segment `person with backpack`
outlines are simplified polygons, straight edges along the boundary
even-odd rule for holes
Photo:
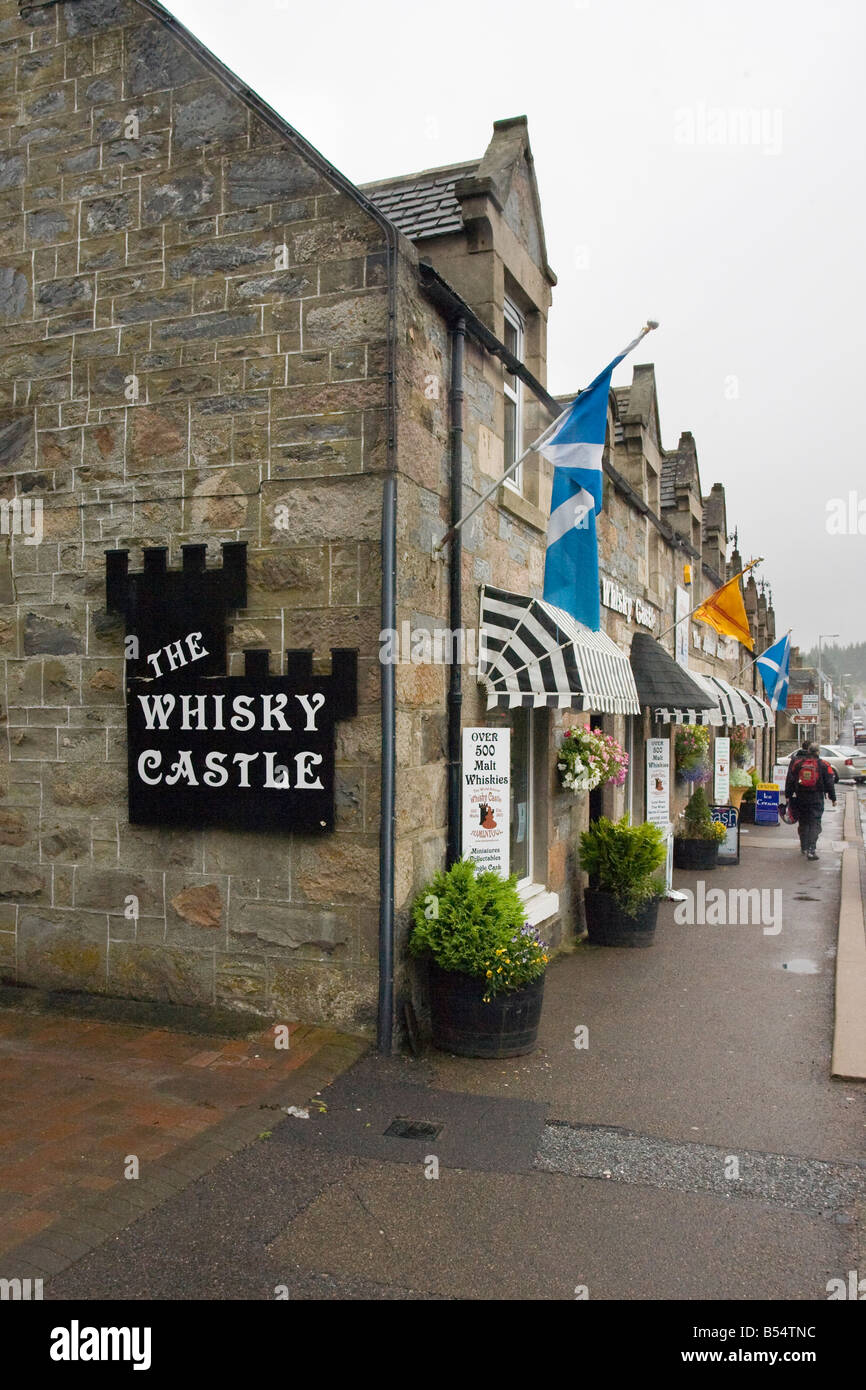
[[[786,779],[785,792],[787,801],[791,805],[797,821],[801,852],[810,860],[818,860],[817,843],[821,830],[825,796],[829,797],[835,807],[836,801],[835,778],[831,767],[819,757],[819,744],[810,741],[791,758]]]

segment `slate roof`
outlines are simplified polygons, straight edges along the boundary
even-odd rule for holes
[[[412,240],[458,232],[463,228],[462,211],[454,192],[456,182],[477,172],[478,160],[471,162],[361,185],[361,189],[398,228],[401,232]]]
[[[677,457],[663,459],[660,481],[660,504],[662,510],[676,507],[676,490],[677,470],[679,461]]]

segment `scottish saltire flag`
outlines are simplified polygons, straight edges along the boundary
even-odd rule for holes
[[[775,711],[786,709],[789,678],[790,652],[790,633],[785,636],[769,648],[756,659],[756,664],[765,688],[770,706]]]
[[[593,631],[600,630],[599,574],[596,517],[602,506],[602,455],[604,447],[610,382],[613,370],[643,337],[643,333],[615,357],[555,422],[550,432],[535,447],[555,465],[547,539],[543,599],[563,609]]]

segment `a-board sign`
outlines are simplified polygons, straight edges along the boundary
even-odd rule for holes
[[[717,862],[720,866],[738,864],[740,857],[740,841],[739,816],[737,808],[727,805],[712,805],[710,809],[712,819],[726,825],[726,840],[719,845]]]
[[[510,728],[464,728],[462,732],[462,852],[464,858],[472,858],[479,871],[493,871],[506,878],[509,873],[510,847]]]
[[[246,548],[223,549],[223,568],[204,570],[204,546],[185,547],[183,571],[167,571],[165,550],[146,552],[143,572],[129,575],[127,552],[109,552],[107,559],[107,607],[125,617],[127,665],[128,816],[132,824],[203,826],[221,824],[239,830],[294,830],[313,833],[333,831],[335,814],[335,724],[357,711],[357,650],[331,649],[331,674],[314,674],[312,650],[288,650],[285,674],[270,674],[270,652],[262,649],[245,650],[243,675],[226,675],[226,609],[246,600]]]
[[[764,783],[759,783],[756,793],[755,814],[755,824],[777,824],[779,813],[779,788],[776,784]]]

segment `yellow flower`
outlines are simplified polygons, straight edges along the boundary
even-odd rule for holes
[[[492,976],[492,971],[488,969],[486,973],[486,978],[491,978]]]
[[[497,973],[502,973],[502,966],[498,967]]]
[[[510,958],[507,958],[506,956],[506,963],[510,964]]]

